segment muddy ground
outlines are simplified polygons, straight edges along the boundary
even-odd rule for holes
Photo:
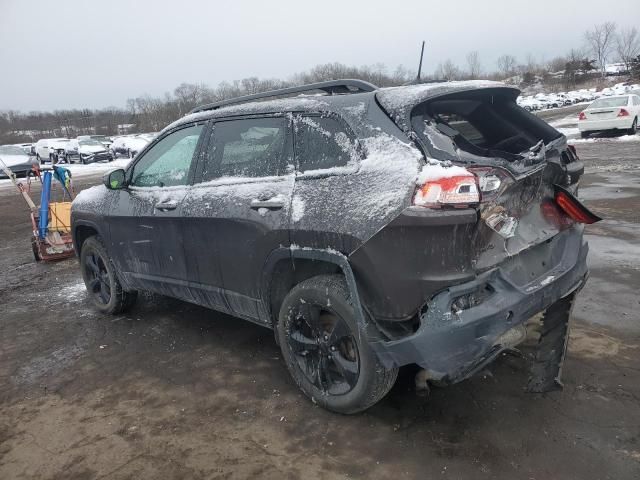
[[[29,244],[30,225],[23,201],[8,185],[0,185],[0,479],[88,479],[315,478],[640,479],[640,160],[640,143],[606,140],[576,145],[587,166],[581,196],[607,220],[589,228],[591,277],[575,309],[569,350],[564,371],[565,391],[541,395],[524,393],[528,364],[521,358],[506,355],[472,379],[448,388],[434,388],[427,400],[413,394],[413,369],[404,368],[395,387],[385,399],[364,414],[349,417],[328,413],[308,401],[291,381],[269,330],[189,304],[156,296],[145,296],[130,314],[114,317],[99,315],[88,305],[75,259],[53,264],[34,264]],[[78,188],[100,180],[95,177],[79,181]]]

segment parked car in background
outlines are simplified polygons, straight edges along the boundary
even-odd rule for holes
[[[77,140],[85,140],[90,139],[98,141],[103,144],[106,148],[107,149],[109,149],[111,144],[114,141],[111,137],[103,135],[82,135],[77,137]]]
[[[21,148],[26,154],[31,156],[35,156],[35,149],[34,144],[30,143],[24,143],[22,144],[18,144],[14,145],[17,146]]]
[[[589,105],[584,111],[580,112],[578,120],[578,128],[582,138],[586,138],[592,133],[613,130],[625,131],[632,136],[636,133],[640,116],[640,96],[636,95],[623,95],[619,96],[607,96],[596,100]]]
[[[86,164],[101,161],[113,161],[113,154],[107,149],[104,144],[99,141],[87,137],[79,138],[71,140],[66,144],[64,158],[67,163],[74,163],[79,162]]]
[[[4,163],[8,167],[18,176],[26,176],[31,170],[33,165],[38,163],[36,159],[25,152],[20,146],[12,145],[4,145],[0,147],[0,158]],[[7,178],[6,174],[0,169],[0,177]]]
[[[151,141],[151,138],[145,137],[143,133],[139,135],[125,136],[115,138],[112,143],[110,149],[113,156],[115,159],[119,155],[123,155],[129,158],[133,158],[139,152]]]
[[[41,139],[36,142],[35,147],[36,157],[39,163],[44,163],[49,160],[52,163],[57,163],[58,159],[64,157],[66,144],[68,143],[69,139],[65,138],[52,138],[48,139]]]

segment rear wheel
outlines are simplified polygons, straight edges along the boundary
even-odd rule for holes
[[[635,117],[632,125],[628,132],[629,135],[635,135],[637,131],[638,120],[637,117]]]
[[[108,254],[99,236],[92,236],[83,243],[80,256],[81,269],[84,282],[93,304],[102,313],[116,314],[125,311],[133,305],[137,297],[137,291],[125,291],[117,278],[115,267]]]
[[[393,385],[398,373],[398,368],[387,369],[379,361],[358,325],[354,308],[349,297],[349,292],[344,278],[338,275],[324,275],[308,279],[295,286],[286,297],[280,310],[277,332],[284,359],[290,372],[296,383],[308,397],[328,410],[345,414],[357,413],[370,407],[386,395]]]

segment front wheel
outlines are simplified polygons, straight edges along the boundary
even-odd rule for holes
[[[99,236],[92,236],[85,241],[81,247],[80,262],[83,279],[93,305],[102,313],[115,314],[125,311],[133,305],[137,297],[137,291],[125,291],[117,278],[115,267],[108,254]]]
[[[357,413],[372,406],[385,396],[394,384],[398,372],[397,368],[386,369],[380,362],[367,341],[366,336],[359,326],[354,308],[350,300],[349,291],[344,278],[338,275],[323,275],[308,279],[295,286],[285,298],[280,310],[277,328],[279,341],[287,367],[296,383],[307,396],[328,410],[345,414]]]

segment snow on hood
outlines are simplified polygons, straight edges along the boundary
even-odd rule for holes
[[[22,165],[31,163],[29,155],[14,155],[0,154],[0,158],[4,163],[8,167],[10,167],[18,165]]]
[[[84,145],[80,144],[78,148],[78,152],[82,154],[91,154],[99,152],[103,152],[106,150],[105,149],[104,145]]]
[[[66,147],[69,142],[70,141],[66,139],[63,139],[59,140],[54,140],[49,142],[48,144],[48,148],[53,149],[61,149],[66,148]]]
[[[129,149],[136,148],[141,149],[145,147],[149,142],[149,141],[143,138],[135,137],[130,137],[132,138],[127,138],[124,142],[127,148],[131,148]]]

